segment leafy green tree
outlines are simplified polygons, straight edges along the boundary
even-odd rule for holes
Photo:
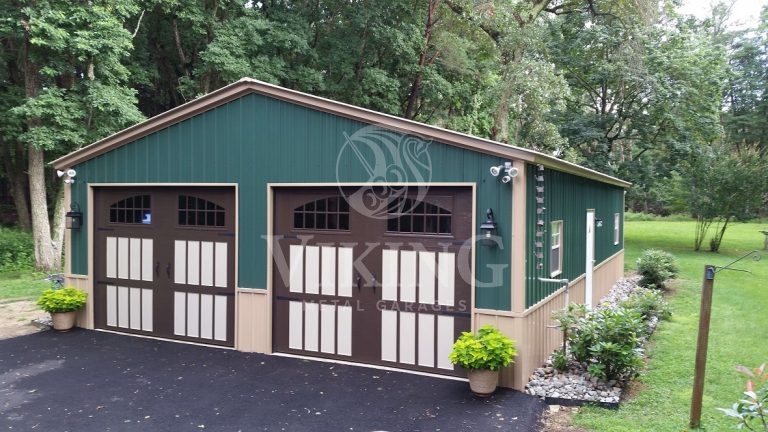
[[[4,70],[9,79],[0,90],[11,103],[6,106],[9,117],[3,124],[3,151],[12,155],[6,174],[12,176],[11,183],[29,184],[24,198],[30,201],[31,226],[34,239],[36,268],[46,271],[60,269],[63,232],[63,195],[60,181],[45,182],[54,177],[47,174],[45,163],[53,158],[92,142],[143,118],[136,107],[135,92],[125,85],[129,72],[122,62],[131,48],[131,34],[123,27],[124,21],[138,10],[132,1],[97,1],[85,3],[49,0],[23,3],[4,1],[0,3],[7,16],[0,23],[0,39],[4,40],[0,54]],[[49,204],[53,204],[54,210],[49,212]]]
[[[709,249],[714,252],[718,251],[727,228],[732,220],[748,220],[757,216],[763,204],[763,197],[768,191],[768,161],[760,157],[759,152],[753,148],[742,148],[738,150],[721,143],[711,146],[704,146],[692,154],[681,167],[681,173],[677,178],[676,193],[679,203],[697,219],[694,249],[699,251],[713,222],[716,226],[716,231],[710,240]]]
[[[757,146],[762,156],[766,158],[768,151],[768,7],[764,7],[761,14],[761,22],[757,29],[752,29],[731,35],[731,52],[729,63],[731,73],[729,77],[728,88],[724,101],[723,124],[725,128],[728,141],[739,147],[743,145]]]

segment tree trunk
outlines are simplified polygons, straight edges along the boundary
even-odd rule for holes
[[[507,79],[509,63],[503,61],[503,66],[504,70],[501,85],[503,86],[494,115],[494,125],[491,130],[491,140],[505,143],[509,143],[509,121],[510,99],[512,96],[512,90],[511,85],[507,84]]]
[[[59,269],[56,265],[55,252],[56,248],[52,242],[48,212],[44,167],[44,151],[31,145],[28,151],[29,164],[28,168],[30,192],[32,224],[36,269],[43,271],[54,271]]]
[[[52,232],[54,259],[54,268],[61,269],[62,265],[64,238],[64,234],[65,224],[64,224],[66,209],[64,201],[64,186],[59,184],[54,200],[54,210],[51,223],[52,227],[51,234]]]
[[[719,227],[715,234],[710,241],[710,252],[718,252],[722,242],[723,237],[730,220],[730,217],[726,217],[722,222],[723,222],[721,227]]]
[[[695,229],[694,250],[698,252],[701,248],[701,245],[712,222],[712,219],[707,219],[702,216],[697,216],[697,220]]]
[[[404,114],[404,118],[409,119],[414,119],[416,110],[419,103],[421,86],[423,78],[423,69],[427,63],[428,52],[435,23],[436,13],[440,0],[430,0],[429,2],[424,33],[424,45],[419,56],[417,73],[411,85],[411,90],[408,99],[407,105]]]
[[[54,246],[52,242],[48,210],[45,176],[45,154],[43,149],[37,147],[32,143],[26,143],[28,164],[27,172],[29,184],[29,192],[31,208],[31,217],[36,269],[43,271],[54,271],[59,269],[56,265]],[[24,76],[25,94],[27,98],[35,98],[38,94],[38,78],[39,72],[38,65],[34,63],[30,57],[30,38],[28,25],[26,27],[27,33],[25,38],[24,51]],[[39,118],[28,118],[26,122],[27,128],[31,129],[39,125]]]
[[[10,184],[10,192],[14,202],[14,206],[16,210],[18,225],[25,231],[31,231],[31,218],[28,204],[26,164],[25,152],[23,146],[18,142],[15,151],[12,155],[10,148],[10,144],[3,143],[0,147],[1,152],[0,154],[6,176]]]
[[[188,68],[187,58],[183,48],[177,19],[174,17],[172,20],[172,27],[175,45],[177,50],[178,55],[181,68],[185,76],[189,77],[190,75]]]

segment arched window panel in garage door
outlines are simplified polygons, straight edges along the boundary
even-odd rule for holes
[[[438,204],[429,201],[398,197],[391,200],[388,206],[387,232],[406,234],[423,234],[446,235],[452,234],[451,197],[440,197],[442,202]],[[449,208],[442,207],[441,204]]]
[[[304,203],[293,210],[293,228],[300,230],[310,230],[331,231],[335,230],[342,231],[346,231],[350,229],[349,214],[349,203],[341,196],[333,196]]]

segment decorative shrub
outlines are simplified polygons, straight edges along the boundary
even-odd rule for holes
[[[615,309],[602,309],[590,312],[578,321],[568,338],[570,350],[574,359],[586,365],[590,375],[605,379],[612,380],[630,379],[636,376],[642,366],[642,352],[638,345],[638,337],[644,333],[646,328],[640,313],[632,309],[620,307]]]
[[[567,353],[563,348],[559,348],[553,352],[552,357],[552,366],[557,370],[563,372],[568,368],[569,360]]]
[[[645,287],[663,289],[665,288],[665,282],[669,279],[676,278],[679,272],[676,258],[671,253],[656,249],[649,249],[642,252],[636,263],[638,272],[641,276],[640,285]]]
[[[12,229],[0,227],[0,273],[29,270],[34,269],[34,255],[32,234],[16,229]]]
[[[454,364],[470,370],[489,370],[496,371],[511,364],[517,353],[515,342],[507,337],[491,325],[486,325],[479,329],[477,335],[467,332],[463,332],[453,345],[453,349],[449,356],[449,360]]]
[[[656,318],[660,320],[667,320],[671,315],[671,310],[669,305],[660,292],[651,290],[640,290],[633,293],[621,303],[621,307],[637,311],[643,318],[646,321],[652,318]]]
[[[554,366],[560,371],[564,371],[568,364],[567,355],[567,343],[570,337],[571,332],[587,312],[586,304],[570,303],[564,308],[552,313],[552,318],[558,322],[558,326],[563,333],[563,344],[561,348],[556,351],[553,358],[553,362],[558,361],[563,367]]]
[[[725,415],[739,420],[735,428],[741,429],[745,428],[751,431],[761,431],[768,432],[768,373],[765,362],[759,367],[752,370],[743,366],[738,366],[736,370],[747,377],[746,389],[743,393],[745,397],[732,405],[731,409],[719,408]]]
[[[87,294],[81,290],[73,287],[67,287],[55,290],[51,289],[44,291],[37,301],[37,305],[43,310],[50,313],[55,313],[75,311],[80,309],[85,305],[87,298]]]

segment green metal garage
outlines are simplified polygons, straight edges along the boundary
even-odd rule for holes
[[[452,343],[461,332],[492,323],[518,342],[520,354],[514,366],[502,372],[502,385],[522,389],[530,374],[558,344],[562,336],[551,325],[550,314],[570,301],[594,304],[623,273],[623,207],[626,182],[547,155],[367,110],[249,79],[244,79],[60,158],[52,164],[67,173],[66,197],[73,210],[83,213],[82,227],[67,232],[66,276],[68,283],[90,292],[89,303],[77,321],[82,327],[267,353],[307,357],[443,375],[464,375],[446,360]],[[569,279],[569,287],[543,280]]]

